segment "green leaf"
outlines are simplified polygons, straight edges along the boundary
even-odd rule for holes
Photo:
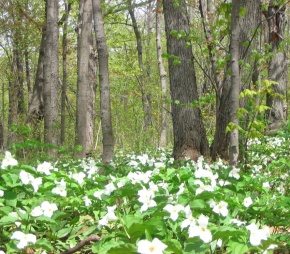
[[[56,235],[58,238],[62,238],[66,236],[71,232],[72,228],[73,227],[68,227],[70,228],[65,228],[58,231]]]
[[[209,244],[204,244],[199,238],[195,238],[191,240],[193,241],[187,242],[185,242],[185,246],[184,253],[193,254],[198,254],[207,253],[207,252],[209,248]]]
[[[9,187],[13,188],[14,187],[18,186],[22,186],[22,183],[18,182],[19,177],[18,176],[18,175],[11,173],[7,174],[3,174],[2,177],[4,181],[6,186]]]
[[[239,238],[234,237],[230,239],[227,246],[228,246],[227,250],[228,252],[226,253],[237,254],[246,253],[249,249],[247,245],[244,241],[243,243]]]
[[[0,220],[0,225],[5,225],[12,224],[20,219],[10,216],[3,216]]]
[[[42,248],[47,251],[53,251],[55,250],[53,246],[51,244],[49,240],[44,238],[39,238],[34,246],[37,248]]]
[[[117,247],[112,247],[114,248],[109,249],[107,253],[110,254],[125,254],[123,253],[130,254],[135,254],[137,253],[137,249],[136,245],[130,244],[126,243],[128,244],[121,244]]]

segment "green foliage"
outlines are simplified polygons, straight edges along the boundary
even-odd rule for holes
[[[290,203],[289,194],[290,186],[287,180],[287,171],[290,165],[286,158],[290,157],[289,150],[289,135],[285,133],[281,137],[257,139],[250,140],[248,152],[249,159],[242,172],[235,171],[221,161],[209,164],[201,157],[197,162],[187,161],[181,162],[178,167],[169,156],[162,152],[154,159],[146,154],[138,155],[116,156],[113,164],[106,167],[106,175],[99,175],[97,170],[105,166],[93,160],[67,160],[49,164],[36,163],[32,166],[21,164],[16,165],[15,160],[6,154],[2,161],[0,173],[0,250],[4,250],[8,253],[19,253],[18,240],[11,240],[12,234],[17,231],[37,235],[36,243],[31,243],[26,247],[38,253],[43,251],[52,252],[61,252],[75,245],[81,240],[93,235],[101,236],[100,240],[90,246],[84,247],[83,252],[87,248],[97,253],[137,253],[139,241],[145,239],[151,242],[157,238],[167,246],[164,253],[225,253],[263,252],[274,244],[277,248],[281,248],[290,241],[287,233],[290,226],[288,208]],[[203,227],[211,233],[211,241],[203,241],[199,236],[189,237],[190,228],[198,225],[201,214],[208,218],[208,224]],[[250,236],[252,231],[247,227],[253,223],[257,226],[260,234],[264,234],[264,226],[269,226],[275,231],[271,234],[267,234],[256,246]],[[57,206],[49,216],[45,214],[33,215],[35,208],[42,205],[44,200]],[[175,217],[166,207],[179,204],[182,208]],[[62,196],[55,191],[60,182],[66,183]],[[227,204],[225,213],[221,215],[218,204],[222,201]],[[149,200],[156,202],[148,206],[142,193],[147,193]],[[191,222],[187,208],[191,211],[193,224],[183,224]],[[42,179],[36,189],[35,179]],[[244,203],[249,197],[253,203]],[[113,207],[113,212],[109,212],[109,207]],[[198,226],[192,232],[198,232]]]

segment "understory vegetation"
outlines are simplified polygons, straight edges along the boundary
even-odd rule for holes
[[[109,165],[104,165],[97,159],[89,158],[80,160],[68,159],[53,162],[39,161],[26,165],[19,161],[8,151],[3,155],[0,172],[0,253],[73,253],[77,251],[81,253],[181,253],[271,253],[275,250],[287,250],[290,244],[289,233],[290,220],[289,175],[289,135],[287,131],[276,136],[249,140],[246,159],[238,168],[232,168],[221,160],[210,162],[201,156],[197,162],[189,160],[177,163],[170,157],[170,151],[147,152],[141,155],[116,153],[114,161]],[[100,175],[99,170],[105,168],[105,174]]]

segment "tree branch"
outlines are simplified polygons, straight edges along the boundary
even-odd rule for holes
[[[90,244],[90,242],[96,242],[100,241],[101,238],[99,236],[95,235],[92,235],[83,240],[79,242],[76,246],[65,251],[60,253],[61,254],[71,254],[76,252],[83,248],[84,246]]]

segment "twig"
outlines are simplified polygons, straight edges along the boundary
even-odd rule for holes
[[[71,254],[76,252],[83,248],[86,245],[91,243],[89,242],[96,242],[100,241],[101,238],[99,236],[95,235],[92,235],[83,240],[79,242],[76,246],[65,251],[60,253],[61,254]]]

